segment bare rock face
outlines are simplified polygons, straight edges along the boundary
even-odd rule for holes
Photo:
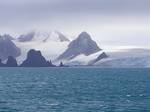
[[[17,67],[18,65],[16,59],[11,56],[9,56],[7,62],[5,66],[8,67]]]
[[[5,36],[0,36],[0,58],[1,60],[5,60],[10,56],[11,56],[15,58],[19,56],[20,56],[21,52],[19,48],[14,44],[12,40],[13,38],[12,37],[8,35],[3,35]]]
[[[46,60],[42,55],[40,51],[37,51],[33,49],[32,49],[28,52],[27,57],[27,59],[19,66],[24,67],[53,67],[54,65],[50,62],[52,61],[46,61]]]
[[[98,46],[95,41],[92,40],[90,35],[88,33],[84,32],[82,32],[78,37],[78,38],[72,41],[69,45],[67,50],[56,59],[59,60],[63,60],[65,59],[70,60],[81,54],[83,54],[87,56],[91,54],[95,53],[101,50]]]

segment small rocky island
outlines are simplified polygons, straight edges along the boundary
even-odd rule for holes
[[[55,65],[53,65],[51,61],[47,61],[42,55],[40,51],[37,51],[33,49],[32,49],[28,52],[27,57],[28,58],[24,61],[23,62],[20,66],[23,67],[55,67]]]

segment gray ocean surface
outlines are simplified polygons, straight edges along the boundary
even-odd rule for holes
[[[0,68],[0,112],[150,112],[150,69],[111,69],[89,68]]]

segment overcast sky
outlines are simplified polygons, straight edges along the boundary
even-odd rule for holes
[[[0,0],[0,33],[9,33],[13,35],[17,35],[34,29],[43,30],[47,31],[56,29],[70,36],[77,36],[80,32],[85,31],[89,32],[92,36],[94,40],[95,40],[102,46],[110,45],[119,46],[129,46],[150,47],[150,0]]]

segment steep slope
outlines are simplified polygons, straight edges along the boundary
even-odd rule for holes
[[[59,31],[55,31],[56,34],[58,34],[58,37],[61,42],[62,42],[69,41],[67,42],[71,41],[60,32]]]
[[[102,51],[98,46],[96,42],[92,40],[89,34],[85,32],[83,32],[74,40],[70,42],[71,39],[69,39],[61,33],[57,31],[53,32],[45,32],[37,31],[35,32],[33,34],[33,32],[26,34],[23,36],[25,40],[23,41],[14,41],[17,46],[19,46],[20,49],[21,47],[21,51],[22,55],[17,58],[18,64],[22,63],[22,61],[24,61],[26,57],[27,52],[31,49],[39,50],[45,58],[47,60],[53,60],[51,61],[56,63],[54,64],[59,64],[61,61],[65,63],[63,64],[70,63],[68,64],[72,63],[77,62],[85,65],[91,63],[91,65],[101,60],[106,57],[103,55],[101,55]],[[27,41],[26,38],[25,38],[27,35]],[[95,55],[96,54],[98,55]]]
[[[21,53],[20,48],[19,48],[14,44],[12,40],[14,38],[10,38],[12,37],[8,35],[3,35],[5,36],[0,36],[0,59],[5,60],[10,56],[14,57],[14,58],[18,57]]]
[[[59,60],[70,60],[74,58],[79,55],[83,54],[87,56],[100,51],[101,49],[97,46],[96,42],[93,41],[88,33],[84,32],[83,32],[77,37],[78,38],[74,40],[68,45],[68,49],[56,59]]]

